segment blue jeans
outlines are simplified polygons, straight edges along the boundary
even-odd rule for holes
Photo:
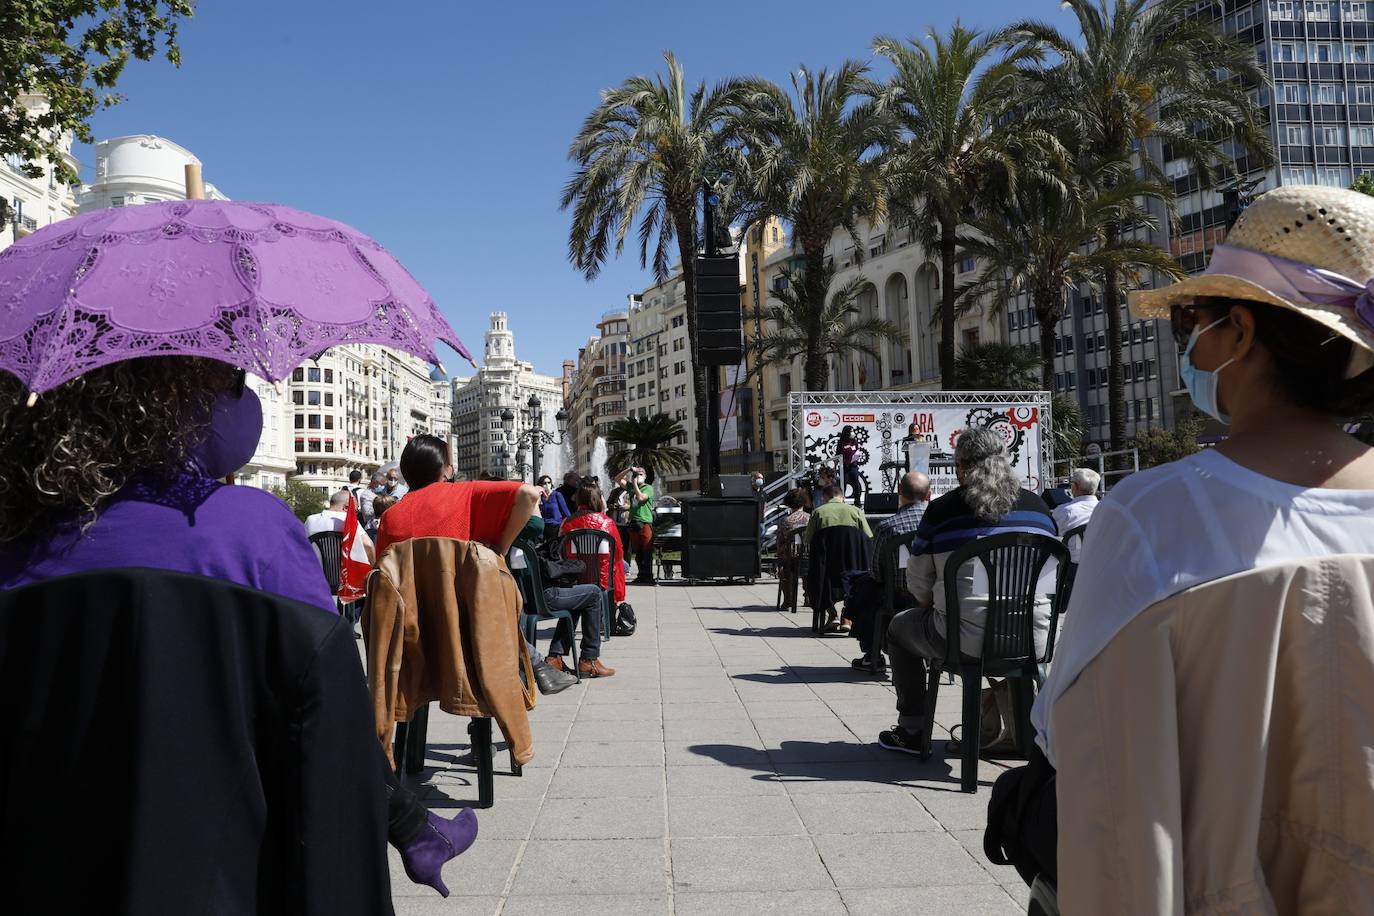
[[[575,623],[581,618],[582,634],[580,649],[581,657],[590,661],[598,658],[602,639],[602,588],[592,584],[582,584],[568,588],[553,587],[544,589],[544,602],[550,611],[570,611]],[[548,655],[562,656],[566,651],[563,641],[562,627],[557,627],[550,643]]]

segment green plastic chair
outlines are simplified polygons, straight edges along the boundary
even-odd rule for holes
[[[532,645],[536,644],[538,622],[542,620],[556,620],[559,628],[566,626],[566,643],[572,658],[572,668],[570,673],[577,674],[578,664],[575,623],[569,610],[550,610],[545,603],[543,593],[545,586],[538,557],[534,548],[528,542],[517,540],[513,543],[508,560],[508,565],[520,591],[523,603],[520,624],[525,639]],[[523,559],[523,568],[517,568],[514,559],[518,551]]]

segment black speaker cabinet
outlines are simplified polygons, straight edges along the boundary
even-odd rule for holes
[[[888,515],[896,513],[899,507],[897,493],[876,493],[870,492],[865,494],[864,505],[864,511],[866,515]]]
[[[700,497],[684,500],[681,505],[683,578],[689,579],[737,578],[754,579],[761,575],[759,536],[762,503],[754,497],[731,498]]]

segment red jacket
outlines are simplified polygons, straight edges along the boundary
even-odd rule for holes
[[[624,601],[626,592],[623,546],[616,526],[607,515],[599,512],[578,513],[563,522],[560,532],[564,533],[577,529],[592,529],[609,533],[614,541],[614,558],[601,554],[597,559],[599,570],[599,582],[602,588],[611,587],[608,581],[608,566],[613,567],[613,585],[614,600],[618,603]]]

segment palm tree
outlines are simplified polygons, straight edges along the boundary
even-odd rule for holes
[[[931,30],[925,41],[876,38],[873,49],[892,63],[896,71],[879,96],[880,107],[896,116],[902,131],[890,149],[889,170],[893,215],[908,222],[927,251],[940,252],[941,286],[939,362],[943,388],[954,389],[957,232],[978,202],[994,188],[1014,188],[1021,172],[1044,158],[1043,149],[1055,147],[1053,135],[1009,116],[1021,101],[1017,67],[1032,54],[1026,50],[991,59],[1007,46],[1000,34],[985,35],[955,23],[946,37]]]
[[[1041,361],[1034,347],[988,342],[963,348],[956,358],[954,376],[957,388],[974,391],[1033,391],[1040,387]],[[1054,394],[1051,398],[1051,432],[1053,452],[1058,459],[1079,457],[1082,445],[1082,420],[1080,406],[1076,400],[1063,394]]]
[[[708,90],[701,82],[689,94],[678,59],[666,51],[667,76],[636,76],[602,93],[601,101],[584,122],[568,151],[576,170],[564,187],[560,208],[573,210],[568,240],[569,261],[590,280],[596,278],[609,254],[620,255],[632,230],[638,235],[640,266],[651,266],[660,283],[668,277],[674,241],[685,290],[689,341],[696,347],[695,258],[698,247],[697,195],[724,165],[730,135],[721,129],[728,113],[743,104],[754,82],[740,79],[726,81]],[[707,429],[706,375],[700,359],[692,359],[695,406],[699,429]],[[700,468],[707,468],[705,436],[700,439]]]
[[[985,300],[991,292],[995,308],[1003,308],[1021,293],[1028,296],[1039,324],[1039,360],[1044,390],[1053,392],[1055,346],[1059,323],[1065,315],[1068,291],[1096,282],[1109,271],[1131,278],[1148,269],[1173,278],[1182,274],[1177,262],[1164,250],[1149,242],[1119,236],[1109,241],[1111,227],[1130,225],[1151,228],[1154,222],[1138,201],[1168,197],[1169,189],[1130,177],[1128,164],[1086,159],[1075,170],[1079,173],[1050,183],[1038,180],[1023,181],[1015,190],[990,206],[972,223],[973,234],[963,240],[962,255],[976,257],[982,266],[979,275],[957,293],[966,307]]]
[[[647,417],[627,417],[612,424],[608,431],[608,446],[613,449],[607,460],[608,471],[614,476],[629,466],[643,467],[648,483],[653,484],[658,474],[685,471],[690,467],[690,456],[688,452],[671,444],[684,431],[680,423],[663,413]]]
[[[857,258],[861,259],[865,243],[859,236],[860,223],[880,220],[885,213],[886,201],[883,165],[879,153],[891,137],[892,124],[872,99],[874,90],[865,65],[850,60],[834,72],[801,69],[791,77],[791,95],[772,83],[761,84],[750,100],[733,114],[735,130],[743,149],[737,198],[741,222],[747,228],[775,216],[792,225],[792,243],[802,262],[799,287],[790,287],[802,313],[817,316],[827,313],[826,299],[834,272],[826,267],[826,248],[837,230],[845,229],[854,243]],[[808,388],[813,374],[821,369],[808,367]]]
[[[852,320],[861,311],[853,304],[868,283],[864,277],[856,277],[832,293],[828,302],[822,300],[818,308],[809,292],[813,285],[793,267],[783,271],[786,283],[772,294],[762,316],[769,324],[769,329],[748,343],[755,356],[753,363],[756,372],[770,365],[791,366],[798,357],[802,360],[804,385],[807,391],[823,391],[829,389],[829,357],[859,352],[877,359],[881,341],[904,336],[894,322],[875,317]],[[821,264],[817,285],[828,290],[836,273],[833,267]]]
[[[1059,117],[1082,139],[1086,153],[1103,161],[1130,161],[1134,150],[1145,150],[1147,141],[1162,143],[1170,159],[1187,159],[1205,185],[1214,182],[1220,164],[1229,172],[1237,169],[1224,144],[1237,140],[1248,152],[1251,167],[1267,167],[1273,158],[1259,110],[1249,98],[1248,90],[1267,81],[1249,45],[1226,36],[1194,13],[1195,0],[1062,0],[1077,19],[1081,41],[1042,21],[1024,21],[1009,28],[1009,40],[1053,63],[1024,72],[1035,91],[1036,107],[1045,117]],[[1125,402],[1121,339],[1121,272],[1111,263],[1104,264],[1100,280],[1108,322],[1110,430],[1113,451],[1125,447]],[[1141,154],[1138,162],[1153,181],[1166,183],[1154,156]],[[1108,225],[1104,244],[1115,247],[1125,226]]]
[[[1011,391],[1034,390],[1027,388],[1028,380],[1039,374],[1042,362],[1035,349],[1025,345],[989,341],[962,348],[956,357],[954,371],[955,385],[962,390]]]

